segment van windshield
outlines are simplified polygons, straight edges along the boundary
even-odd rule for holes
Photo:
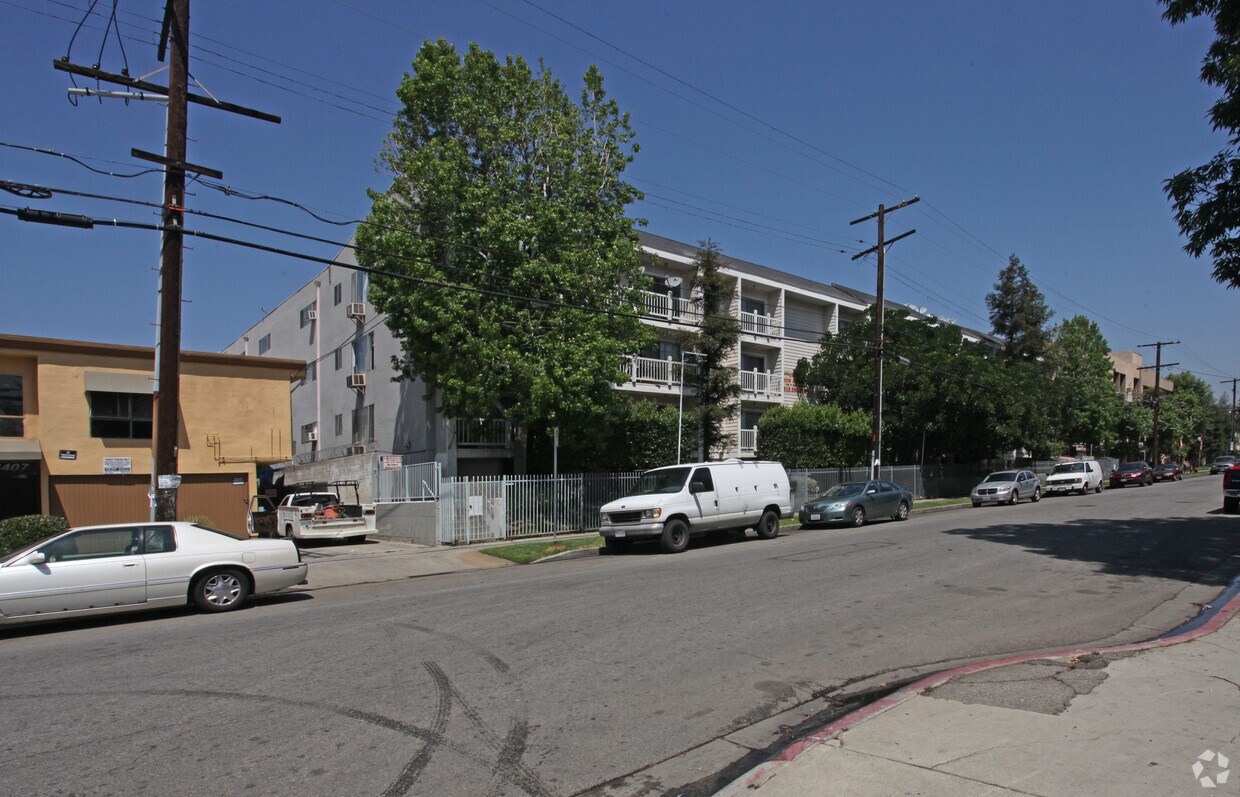
[[[1084,463],[1066,463],[1064,464],[1056,465],[1052,472],[1053,474],[1070,473],[1079,473],[1084,471]]]
[[[687,466],[646,472],[641,476],[633,495],[668,494],[675,494],[682,490],[690,470]]]

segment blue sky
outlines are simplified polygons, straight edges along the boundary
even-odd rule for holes
[[[1053,0],[1038,2],[751,3],[734,0],[608,3],[527,0],[356,0],[254,3],[193,2],[191,72],[215,97],[282,115],[280,126],[191,105],[189,160],[224,171],[224,182],[244,191],[289,198],[340,221],[365,217],[367,189],[385,186],[375,159],[396,107],[393,92],[423,40],[436,37],[545,62],[575,95],[588,64],[599,64],[609,92],[631,116],[642,149],[627,175],[648,199],[633,209],[651,232],[687,242],[713,238],[727,254],[816,279],[873,291],[874,262],[850,261],[850,253],[873,244],[874,224],[848,225],[877,207],[920,195],[924,201],[891,217],[888,235],[918,229],[889,252],[888,296],[984,331],[989,327],[984,298],[1010,253],[1021,257],[1059,319],[1082,313],[1094,319],[1116,351],[1160,340],[1181,340],[1163,355],[1212,383],[1240,374],[1240,350],[1227,344],[1236,295],[1209,279],[1210,264],[1187,256],[1160,185],[1177,170],[1204,162],[1224,144],[1203,118],[1216,93],[1196,77],[1212,31],[1200,22],[1171,29],[1156,2]],[[81,230],[31,224],[0,216],[0,332],[148,345],[154,341],[157,234],[107,228]],[[0,0],[1,142],[68,152],[101,169],[129,173],[144,167],[129,150],[163,151],[164,109],[156,104],[66,99],[69,78],[51,63],[65,54],[89,0]],[[200,240],[186,253],[184,346],[220,350],[315,273],[317,265]],[[71,60],[117,72],[124,66],[120,43],[134,76],[157,70],[153,40],[163,0],[118,0],[121,40],[102,38],[106,17],[92,16],[74,39]],[[155,202],[162,196],[159,174],[125,179],[96,175],[67,160],[0,146],[0,179]],[[326,225],[293,208],[198,188],[187,207],[343,241],[352,228]],[[0,206],[32,206],[118,219],[155,222],[152,208],[61,196],[40,203],[0,193]],[[188,226],[331,258],[337,249],[195,218]]]

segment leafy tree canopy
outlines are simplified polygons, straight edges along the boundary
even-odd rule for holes
[[[1208,49],[1199,74],[1204,83],[1222,88],[1222,96],[1211,106],[1208,115],[1214,130],[1226,133],[1228,145],[1204,165],[1187,169],[1164,181],[1164,190],[1172,203],[1180,230],[1188,238],[1184,249],[1194,257],[1209,255],[1214,261],[1213,278],[1228,287],[1240,287],[1240,153],[1236,150],[1240,142],[1240,0],[1159,0],[1167,7],[1164,16],[1173,26],[1203,16],[1213,21],[1216,38]]]
[[[1110,347],[1096,324],[1085,316],[1079,315],[1061,322],[1056,328],[1046,357],[1053,376],[1053,382],[1047,390],[1054,427],[1059,438],[1066,444],[1082,443],[1099,444],[1109,439],[1115,422],[1114,389],[1112,379],[1113,364],[1109,356]]]
[[[1008,360],[1034,361],[1043,356],[1050,340],[1046,326],[1053,314],[1047,306],[1043,295],[1030,278],[1027,269],[1016,256],[1011,255],[1007,266],[1001,271],[992,291],[986,298],[993,333],[1005,341],[1004,354]]]
[[[632,316],[640,307],[640,291],[648,282],[640,269],[633,221],[625,217],[625,206],[641,196],[621,175],[637,150],[628,118],[604,92],[601,73],[591,66],[576,104],[543,65],[534,71],[520,56],[500,61],[474,44],[463,57],[443,38],[422,45],[397,91],[402,106],[378,160],[392,179],[387,192],[371,192],[372,210],[357,234],[360,264],[417,278],[421,283],[376,275],[369,296],[403,346],[405,357],[393,364],[404,378],[423,377],[449,417],[507,417],[522,425],[541,420],[563,423],[600,416],[616,398],[610,384],[622,380],[623,355],[640,350],[650,331]]]

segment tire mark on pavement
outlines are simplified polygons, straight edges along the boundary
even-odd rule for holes
[[[423,746],[406,764],[398,776],[383,793],[383,797],[400,797],[408,792],[432,758],[435,750],[444,740],[446,727],[451,711],[451,694],[446,676],[434,662],[423,662],[423,666],[430,675],[436,687],[437,699],[435,714],[429,729],[430,738],[423,740]]]

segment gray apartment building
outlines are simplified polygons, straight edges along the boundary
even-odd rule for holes
[[[308,363],[306,377],[290,391],[296,463],[341,461],[334,475],[358,478],[374,468],[374,453],[401,456],[404,463],[439,462],[444,476],[485,476],[525,472],[522,451],[507,420],[443,417],[420,379],[393,381],[392,359],[401,355],[400,346],[367,299],[368,274],[349,268],[357,262],[351,249],[344,248],[336,260],[227,347],[224,352],[302,360]],[[733,284],[731,312],[740,322],[741,338],[729,361],[741,387],[739,410],[726,430],[734,444],[723,456],[753,457],[757,449],[757,419],[772,406],[791,405],[799,399],[791,373],[800,359],[817,354],[822,337],[859,318],[875,299],[866,293],[817,281],[725,256],[722,272]],[[614,387],[652,401],[676,404],[682,399],[682,367],[693,360],[675,344],[673,332],[700,319],[700,302],[687,288],[697,247],[639,231],[643,268],[653,282],[645,297],[645,312],[660,338],[649,350],[633,354],[628,363],[629,381]],[[985,334],[963,331],[969,339],[986,339]]]

